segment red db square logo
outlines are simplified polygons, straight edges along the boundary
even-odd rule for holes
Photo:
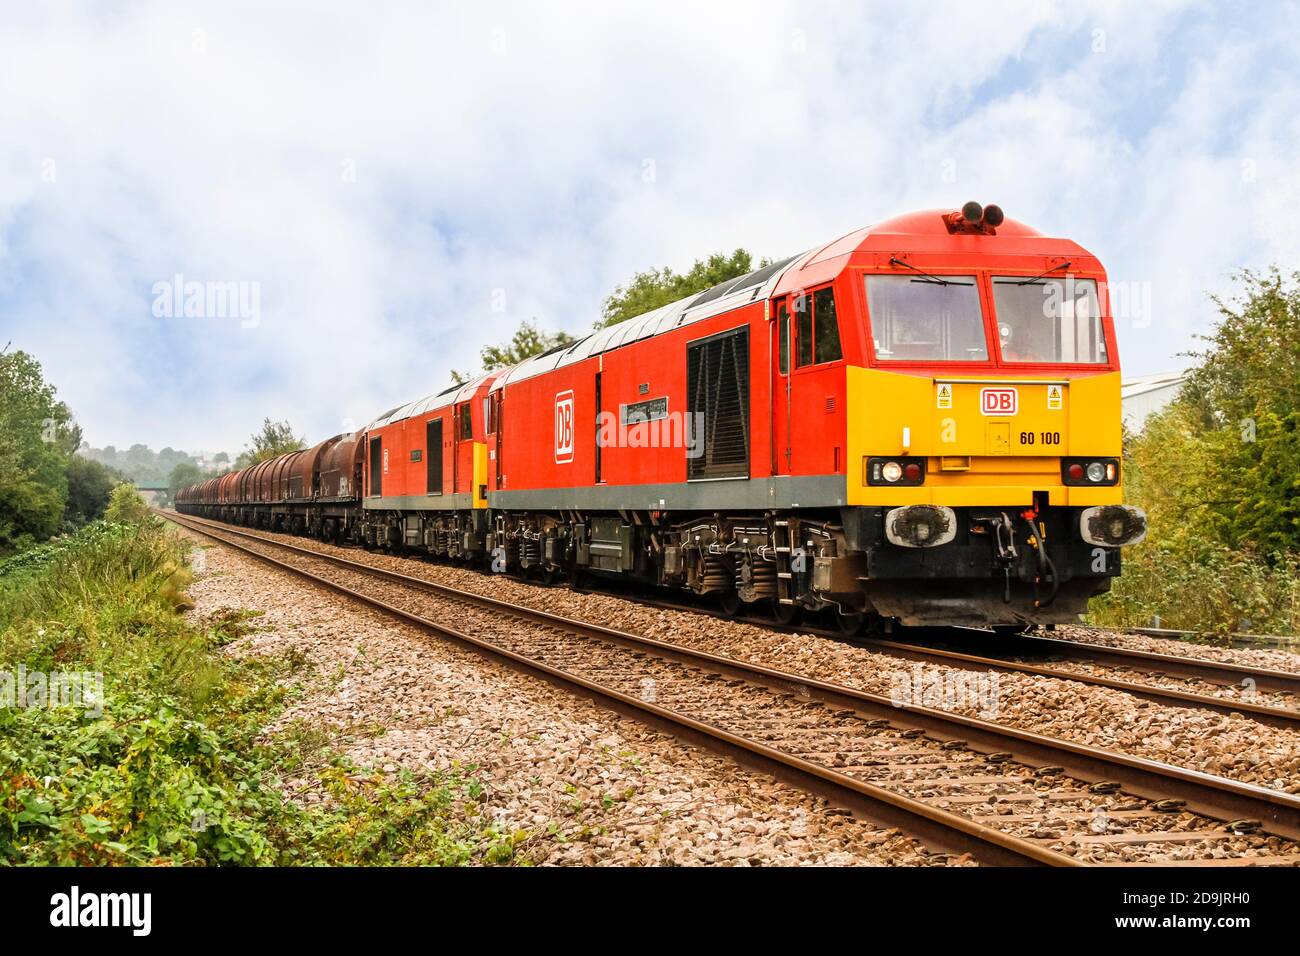
[[[981,392],[981,412],[987,416],[1013,416],[1017,413],[1018,405],[1018,391],[1014,388],[983,388]]]
[[[555,401],[555,463],[569,463],[573,461],[574,453],[574,394],[571,390],[557,394]]]

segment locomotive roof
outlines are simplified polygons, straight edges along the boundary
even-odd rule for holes
[[[497,370],[391,410],[368,425],[372,429],[468,399],[488,380],[492,390],[554,370],[643,339],[680,328],[755,301],[823,282],[839,273],[854,252],[887,251],[928,251],[951,248],[954,241],[971,253],[990,251],[992,242],[1001,251],[1043,255],[1090,255],[1071,240],[1051,238],[1009,217],[997,226],[996,236],[952,236],[943,218],[953,210],[937,209],[904,214],[858,229],[830,242],[766,266],[651,311],[597,331],[566,347],[557,347],[502,370]],[[907,237],[906,249],[897,237]]]
[[[760,301],[768,296],[785,269],[802,256],[792,256],[614,325],[603,328],[563,349],[555,350],[528,359],[506,370],[494,387],[529,378],[620,347],[624,345],[694,323],[753,301]]]

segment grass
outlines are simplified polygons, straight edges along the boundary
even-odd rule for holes
[[[84,672],[103,675],[103,706],[25,705],[15,687],[11,706],[0,706],[0,864],[187,865],[447,865],[524,862],[520,848],[528,833],[506,831],[491,818],[487,795],[470,770],[458,773],[385,775],[350,763],[331,747],[329,735],[304,727],[269,736],[265,730],[283,709],[304,663],[301,657],[235,659],[221,650],[250,628],[248,614],[222,614],[196,624],[182,613],[190,604],[184,590],[190,583],[185,544],[148,515],[135,512],[122,521],[95,522],[80,532],[0,562],[0,672],[12,687],[17,674]],[[285,777],[292,772],[299,793],[319,793],[318,803],[291,799]]]
[[[1159,614],[1161,626],[1208,635],[1220,635],[1247,630],[1257,634],[1300,634],[1300,563],[1294,555],[1276,555],[1267,560],[1248,552],[1208,546],[1193,550],[1178,545],[1147,541],[1125,552],[1121,576],[1113,583],[1111,591],[1091,602],[1087,620],[1102,627],[1148,627]]]

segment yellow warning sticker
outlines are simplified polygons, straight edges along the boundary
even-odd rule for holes
[[[952,409],[952,388],[951,384],[943,383],[938,385],[937,398],[937,408],[942,409]]]
[[[1061,386],[1056,384],[1048,385],[1047,396],[1047,406],[1049,410],[1062,410],[1062,405],[1063,391]]]

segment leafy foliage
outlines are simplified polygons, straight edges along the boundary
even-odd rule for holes
[[[514,365],[530,357],[541,354],[557,347],[574,343],[575,338],[565,331],[545,332],[529,321],[523,321],[509,342],[503,346],[485,346],[480,352],[483,371],[489,371]],[[472,378],[470,374],[452,370],[451,376],[455,384],[462,384]]]
[[[68,493],[64,513],[64,526],[78,527],[102,516],[107,508],[113,488],[121,481],[118,475],[100,463],[76,454],[70,458],[66,471]]]
[[[136,484],[166,482],[174,468],[181,463],[199,464],[195,455],[168,446],[156,452],[146,445],[138,443],[122,450],[111,445],[100,448],[94,448],[83,442],[79,452],[82,456],[98,462]],[[229,455],[222,452],[212,457],[212,462],[219,470],[229,463]]]
[[[613,325],[753,271],[752,256],[746,249],[739,248],[730,254],[716,253],[702,260],[696,260],[687,272],[680,274],[667,267],[637,273],[624,285],[618,286],[603,304],[601,319],[594,324],[598,328]],[[509,366],[559,346],[573,343],[576,339],[566,331],[543,332],[532,321],[524,321],[505,346],[485,346],[480,353],[483,370],[488,371]],[[458,385],[470,380],[473,375],[452,369],[451,376],[453,383]],[[765,258],[759,268],[771,263]]]
[[[68,407],[56,399],[54,387],[45,382],[39,362],[23,351],[0,354],[0,554],[32,545],[57,533],[61,525],[68,492],[66,469],[69,457],[80,441],[80,432],[72,422]]]
[[[1126,553],[1123,575],[1106,599],[1095,603],[1092,617],[1102,623],[1139,624],[1158,613],[1169,626],[1210,631],[1238,630],[1247,621],[1255,631],[1300,632],[1297,571],[1300,548],[1300,272],[1285,276],[1275,268],[1262,273],[1244,271],[1238,275],[1240,291],[1229,303],[1215,299],[1220,314],[1177,401],[1148,421],[1141,433],[1126,440],[1126,498],[1146,509],[1150,528],[1147,541]]]
[[[0,706],[0,865],[233,864],[444,864],[514,862],[525,833],[506,833],[490,822],[484,808],[487,795],[477,780],[463,774],[385,776],[354,766],[329,750],[319,768],[306,774],[305,785],[326,794],[323,803],[302,805],[288,798],[280,767],[294,765],[291,745],[266,731],[291,692],[295,661],[264,658],[237,661],[220,650],[249,629],[246,615],[217,615],[196,626],[177,611],[189,604],[183,592],[190,579],[182,542],[168,534],[162,522],[147,516],[141,521],[100,522],[0,562],[0,657],[5,667],[33,672],[86,671],[104,675],[102,711],[82,706]],[[117,514],[133,510],[125,484],[113,496]]]
[[[715,253],[702,260],[696,260],[687,272],[680,274],[667,267],[636,273],[626,284],[618,286],[603,304],[601,320],[596,323],[597,328],[616,324],[745,274],[770,264],[771,260],[763,259],[757,268],[753,265],[751,253],[741,247],[729,254]]]
[[[151,516],[148,506],[132,484],[124,483],[114,488],[105,514],[106,520],[111,522],[141,525],[148,525],[157,520]]]
[[[236,458],[235,469],[241,469],[306,447],[305,436],[297,437],[288,421],[273,422],[270,418],[265,418],[261,429],[250,437],[250,445]]]
[[[191,461],[183,461],[176,464],[168,478],[168,496],[174,502],[177,492],[181,489],[202,481],[206,474],[195,464]]]

